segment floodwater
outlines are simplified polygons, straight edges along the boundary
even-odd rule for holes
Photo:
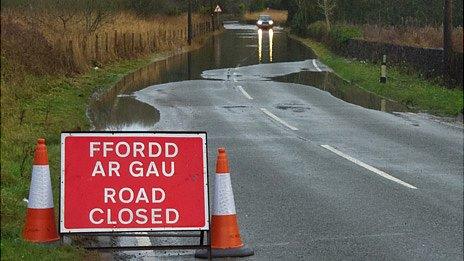
[[[143,102],[138,101],[134,93],[147,87],[163,83],[202,79],[227,81],[233,72],[234,79],[251,80],[276,81],[294,83],[316,87],[329,92],[333,95],[348,102],[372,109],[387,111],[405,111],[405,107],[395,102],[387,100],[347,83],[334,74],[330,69],[317,60],[312,50],[304,46],[288,36],[286,32],[279,28],[267,31],[259,30],[253,25],[232,24],[225,24],[226,31],[222,34],[211,37],[203,47],[194,51],[173,56],[167,59],[155,62],[124,77],[111,89],[93,98],[87,114],[96,130],[151,130],[161,116],[157,109]]]

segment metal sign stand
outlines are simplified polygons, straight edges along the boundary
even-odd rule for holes
[[[198,238],[199,240],[198,244],[176,245],[157,245],[135,246],[130,245],[122,246],[82,246],[86,249],[91,250],[100,250],[105,251],[109,250],[114,251],[132,251],[155,250],[176,250],[203,249],[207,249],[209,255],[209,259],[211,259],[210,231],[211,230],[206,230],[204,231],[194,231],[190,234],[171,234],[159,232],[144,232],[144,234],[136,233],[69,233],[61,234],[61,240],[63,245],[64,237],[81,236],[95,236],[122,237],[138,237],[161,238],[172,238],[176,237],[183,238]]]

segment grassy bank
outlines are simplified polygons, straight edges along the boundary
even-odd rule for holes
[[[392,66],[388,67],[388,82],[384,84],[379,83],[380,67],[379,65],[363,61],[344,58],[333,53],[323,44],[308,38],[293,37],[312,49],[321,60],[335,71],[338,75],[356,85],[366,90],[387,98],[400,102],[416,110],[426,112],[440,116],[456,116],[463,109],[463,91],[459,89],[447,89],[438,83],[427,80],[417,74],[406,73],[401,68]]]
[[[31,74],[27,74],[19,80],[4,82],[6,77],[2,77],[1,88],[1,128],[1,256],[2,260],[32,259],[45,260],[53,260],[98,259],[97,253],[88,252],[76,246],[54,247],[45,247],[28,243],[22,240],[21,236],[27,204],[22,200],[28,197],[32,166],[33,150],[38,137],[46,138],[48,148],[55,207],[56,214],[58,210],[58,202],[60,167],[60,131],[75,130],[87,130],[91,127],[86,115],[86,109],[90,98],[93,93],[109,88],[125,75],[156,60],[163,59],[173,54],[173,52],[164,52],[153,55],[135,59],[117,61],[97,70],[93,69],[87,73],[75,76],[56,75],[52,76],[38,76]],[[2,76],[15,73],[15,68],[2,57]],[[176,52],[182,52],[200,47],[208,36],[197,38],[191,47],[184,47]]]
[[[2,237],[1,246],[2,259],[13,260],[20,258],[28,260],[33,259],[82,259],[90,254],[81,249],[72,247],[47,248],[24,242],[20,237],[27,205],[22,199],[28,198],[28,193],[31,175],[32,151],[38,137],[46,137],[49,154],[50,165],[55,202],[55,211],[57,211],[58,202],[60,163],[60,131],[67,130],[89,129],[90,125],[85,115],[86,106],[92,93],[101,88],[106,88],[112,85],[124,75],[133,70],[149,63],[150,59],[141,59],[118,62],[104,69],[92,71],[83,75],[73,78],[61,76],[49,76],[43,77],[27,75],[21,83],[11,85],[2,83],[2,102],[1,175],[2,213],[1,220],[2,226],[1,233]]]

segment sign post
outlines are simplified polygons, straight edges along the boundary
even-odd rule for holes
[[[214,10],[214,15],[216,16],[217,20],[216,24],[217,24],[218,27],[219,25],[219,15],[222,11],[221,7],[218,5],[217,4]],[[217,29],[216,27],[215,29]]]
[[[60,229],[61,234],[87,233],[91,234],[110,233],[115,236],[119,233],[173,231],[200,231],[199,237],[204,238],[204,232],[209,232],[209,212],[208,191],[206,133],[160,133],[138,132],[90,132],[86,133],[62,133],[61,138],[62,159],[61,164]],[[202,243],[203,248],[208,247]]]

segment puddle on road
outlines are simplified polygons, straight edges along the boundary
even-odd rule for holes
[[[407,107],[395,101],[389,100],[355,86],[345,81],[332,72],[320,72],[302,71],[300,72],[272,78],[274,81],[294,83],[312,86],[328,92],[334,96],[347,102],[371,109],[389,112],[401,112],[408,111]]]
[[[292,62],[271,63],[251,65],[234,68],[227,68],[204,71],[201,76],[205,79],[224,80],[230,80],[232,77],[239,81],[247,80],[262,81],[271,80],[271,78],[275,78],[281,76],[298,73],[304,71],[308,71],[317,72],[317,68],[312,64],[316,62],[312,59],[302,61]],[[329,69],[321,64],[318,70],[328,71]]]
[[[92,100],[88,110],[88,116],[96,130],[155,130],[154,126],[162,117],[158,110],[147,104],[135,99],[132,94],[149,86],[171,82],[201,79],[216,80],[227,80],[232,77],[238,81],[245,80],[269,80],[307,85],[316,87],[329,92],[333,95],[348,102],[372,109],[388,111],[406,111],[405,107],[395,102],[385,100],[378,96],[348,84],[334,74],[324,65],[316,60],[313,51],[289,37],[285,32],[278,28],[271,31],[265,31],[259,30],[253,25],[227,24],[225,32],[221,34],[210,38],[202,48],[191,52],[177,55],[161,61],[155,62],[124,77],[111,89],[95,96]],[[296,112],[303,112],[309,110],[308,106],[293,107],[286,105],[277,105],[284,109],[290,109]]]

